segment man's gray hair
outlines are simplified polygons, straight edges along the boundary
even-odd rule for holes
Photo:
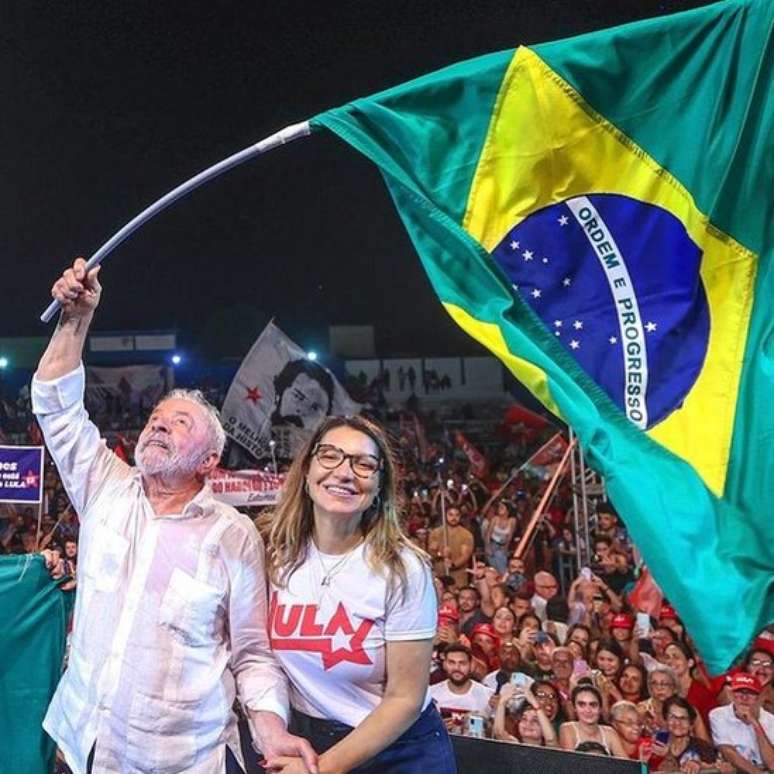
[[[197,404],[203,408],[208,427],[208,434],[211,450],[217,453],[218,457],[222,455],[226,440],[226,435],[221,423],[219,412],[216,407],[207,400],[201,390],[176,388],[167,393],[158,403],[161,403],[169,399],[181,399]]]

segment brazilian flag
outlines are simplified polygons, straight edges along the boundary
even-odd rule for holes
[[[378,165],[435,290],[453,320],[498,356],[544,405],[574,428],[592,466],[605,477],[609,492],[660,585],[676,607],[711,671],[723,671],[774,616],[774,279],[772,268],[774,167],[771,33],[774,4],[769,0],[730,0],[695,10],[533,47],[521,47],[464,62],[314,117],[312,128],[331,130]]]

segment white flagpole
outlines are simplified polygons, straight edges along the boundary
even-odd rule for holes
[[[307,136],[311,133],[309,122],[305,121],[297,124],[291,125],[211,166],[166,194],[144,210],[117,232],[92,255],[85,266],[89,270],[101,263],[109,254],[147,221],[190,192],[212,179],[254,157],[299,138]],[[59,302],[53,301],[40,316],[40,320],[45,323],[51,320],[59,308]]]

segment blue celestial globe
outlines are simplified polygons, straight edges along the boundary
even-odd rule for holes
[[[702,253],[678,218],[661,207],[618,194],[589,193],[537,210],[508,232],[491,254],[521,298],[529,305],[557,339],[621,409],[640,427],[652,427],[678,408],[697,379],[706,356],[710,326],[709,306],[699,272]]]

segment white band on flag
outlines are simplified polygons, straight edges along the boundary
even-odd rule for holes
[[[647,428],[648,420],[646,399],[648,383],[648,363],[645,336],[635,290],[623,257],[610,231],[590,200],[585,195],[566,200],[567,205],[580,225],[599,260],[608,282],[614,299],[621,337],[622,355],[624,363],[624,390],[623,401],[627,417],[641,429]]]

